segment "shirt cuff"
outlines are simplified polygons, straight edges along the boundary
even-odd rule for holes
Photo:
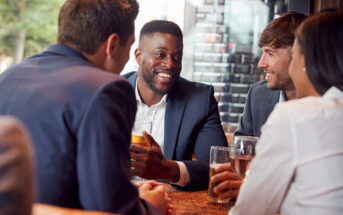
[[[190,181],[190,177],[186,166],[183,162],[177,161],[176,161],[179,166],[180,172],[180,177],[178,182],[174,183],[171,184],[175,184],[180,186],[183,187],[185,187]]]

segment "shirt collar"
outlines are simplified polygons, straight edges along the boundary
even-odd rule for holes
[[[279,103],[287,101],[286,100],[285,96],[282,90],[280,90]]]
[[[325,98],[343,98],[343,91],[342,91],[339,89],[333,86],[334,87],[329,88],[325,93],[323,96]]]
[[[137,103],[143,104],[145,103],[143,103],[138,91],[138,78],[137,76],[135,87],[135,95]],[[168,94],[164,94],[161,100],[156,104],[155,105],[165,104],[167,102],[167,98]]]

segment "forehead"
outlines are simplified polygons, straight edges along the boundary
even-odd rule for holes
[[[261,49],[263,52],[272,52],[277,53],[290,52],[292,48],[291,46],[280,47],[276,48],[272,46],[268,45],[263,46]]]
[[[145,35],[140,39],[139,43],[139,47],[144,49],[149,48],[153,48],[151,49],[158,48],[174,49],[178,49],[182,50],[183,49],[183,45],[182,40],[178,37],[174,35],[167,33],[156,32],[151,34]]]

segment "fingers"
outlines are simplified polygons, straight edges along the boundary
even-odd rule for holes
[[[169,215],[171,215],[173,212],[174,207],[175,206],[171,205],[171,197],[170,199],[167,193],[165,193],[165,198],[167,201],[168,206],[167,213]]]
[[[138,188],[139,188],[146,182],[144,181],[139,181],[135,182],[135,184],[137,187]]]
[[[215,168],[216,172],[230,171],[234,171],[230,163],[225,163],[220,165],[219,165]]]
[[[135,184],[138,188],[142,186],[144,184],[148,184],[152,187],[150,188],[153,189],[157,187],[158,186],[163,186],[163,183],[158,182],[154,180],[150,180],[148,181],[141,181],[135,182]]]
[[[160,192],[167,194],[168,197],[168,195],[169,194],[165,193],[165,189],[163,185],[157,185],[159,186],[155,186],[154,189],[155,191]]]
[[[156,147],[160,147],[158,143],[156,143],[156,142],[150,134],[149,134],[145,131],[142,132],[142,133],[144,137],[145,139],[146,137],[146,139],[149,143],[151,147],[156,146]]]
[[[237,198],[239,191],[239,189],[230,189],[225,192],[222,192],[219,196],[220,199],[235,198]]]
[[[224,191],[228,189],[239,189],[242,183],[242,181],[240,180],[225,180],[214,187],[214,192],[219,193]]]
[[[141,145],[139,144],[133,143],[132,142],[130,146],[130,150],[131,152],[140,153],[147,153],[149,150],[149,148]]]
[[[149,183],[145,183],[144,186],[143,184],[139,190],[139,193],[140,197],[148,201],[153,205],[159,210],[161,214],[167,214],[169,210],[168,197],[166,194],[164,186],[160,185],[156,186],[154,189],[150,190],[146,190],[146,189],[148,185],[151,186]]]
[[[151,185],[153,189],[158,186],[163,186],[163,183],[158,182],[154,180],[150,180],[145,183],[149,183]]]
[[[151,190],[152,186],[148,183],[144,183],[140,185],[139,188],[139,192],[143,192]]]
[[[131,165],[131,173],[134,175],[139,176],[145,178],[145,173],[149,171],[147,167],[149,165],[147,161],[147,156],[142,154],[134,153],[136,152],[132,152],[130,153],[131,159],[130,157]]]
[[[221,172],[211,177],[211,181],[214,183],[215,183],[227,180],[241,180],[241,179],[235,172],[229,171],[223,171],[225,172]]]

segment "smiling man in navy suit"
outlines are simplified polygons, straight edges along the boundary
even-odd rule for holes
[[[186,189],[203,189],[208,186],[209,160],[210,147],[214,145],[227,146],[226,138],[221,125],[217,104],[212,86],[188,81],[180,77],[182,65],[183,43],[183,36],[180,28],[174,23],[168,21],[156,20],[144,25],[140,33],[139,46],[135,51],[136,60],[139,65],[138,71],[124,75],[135,89],[136,98],[138,107],[134,126],[134,130],[145,130],[144,135],[150,143],[151,147],[145,147],[134,144],[131,145],[132,171],[135,175],[148,179],[165,179]],[[195,153],[196,160],[192,160],[192,153]]]

